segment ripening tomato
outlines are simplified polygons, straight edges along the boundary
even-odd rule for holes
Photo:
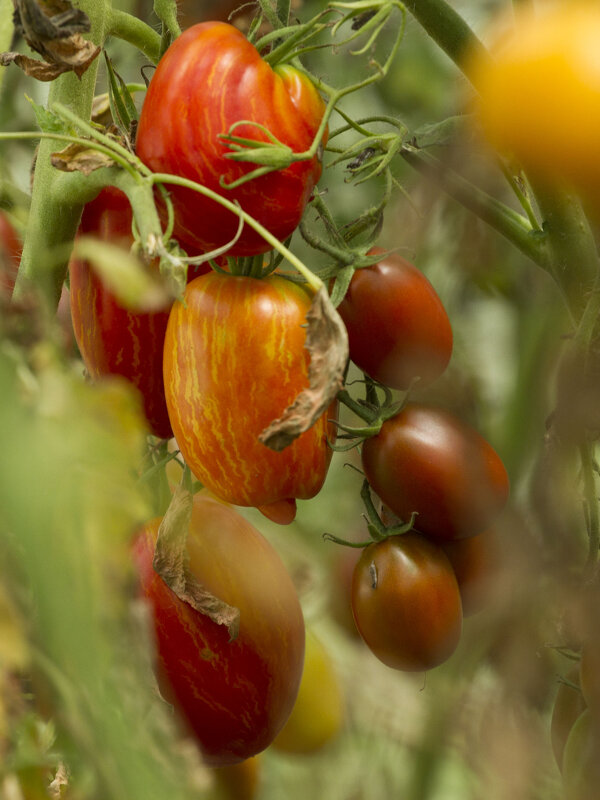
[[[253,526],[230,507],[206,495],[195,495],[187,545],[190,572],[201,585],[219,599],[240,610],[240,624],[238,636],[231,641],[226,626],[218,624],[178,598],[151,566],[160,518],[148,523],[135,541],[134,557],[139,571],[142,595],[150,602],[156,637],[157,678],[165,699],[172,703],[198,741],[206,762],[214,767],[232,764],[251,757],[267,747],[285,724],[295,702],[302,674],[304,654],[304,622],[298,598],[291,579],[276,551]]]
[[[306,754],[318,751],[336,738],[341,730],[344,718],[344,700],[342,687],[330,654],[319,638],[309,629],[306,636],[305,663],[297,699],[288,721],[273,742],[273,748],[287,753]]]
[[[168,319],[169,307],[157,312],[134,312],[123,307],[111,291],[105,287],[88,262],[73,258],[69,264],[71,313],[76,340],[85,365],[94,380],[108,374],[121,375],[129,380],[141,393],[146,417],[153,433],[160,438],[170,438],[172,434],[165,401],[162,373],[162,360],[164,337]],[[126,195],[114,187],[105,187],[96,198],[84,207],[79,230],[79,234],[92,235],[128,250],[133,242],[131,230],[132,210]],[[190,268],[191,277],[200,274],[197,269]]]
[[[21,257],[22,243],[16,231],[4,212],[0,209],[0,293],[10,295],[13,289],[17,274]]]
[[[471,616],[484,608],[492,592],[494,580],[499,572],[499,562],[501,555],[497,534],[493,529],[471,537],[442,542],[441,546],[453,567],[460,590],[464,617]]]
[[[325,412],[315,424],[281,452],[275,452],[259,441],[259,434],[288,407],[308,384],[309,353],[305,348],[305,316],[312,300],[304,288],[278,275],[262,279],[212,273],[193,280],[187,287],[183,302],[176,302],[171,312],[165,338],[164,375],[167,404],[175,437],[182,454],[195,476],[217,496],[236,505],[264,507],[273,504],[277,512],[284,506],[286,522],[293,518],[294,504],[281,502],[315,496],[323,484],[332,455],[327,439],[336,437],[333,427],[328,421],[335,411]]]
[[[452,566],[440,547],[419,534],[411,532],[402,535],[394,536],[366,547],[355,569],[352,587],[352,608],[357,627],[365,642],[377,658],[390,667],[406,671],[425,671],[442,663],[453,653],[459,641],[462,628],[462,609],[459,589]]]
[[[482,533],[507,502],[509,488],[509,480],[503,463],[491,445],[476,431],[445,410],[423,404],[409,403],[395,416],[383,423],[379,434],[364,441],[362,448],[362,464],[369,483],[385,504],[403,521],[408,521],[413,512],[419,513],[413,526],[420,532],[436,540],[458,539]]]
[[[391,254],[372,266],[359,269],[353,274],[347,293],[337,309],[348,330],[350,359],[372,378],[394,389],[407,389],[413,380],[419,378],[419,387],[428,385],[444,372],[451,356],[453,340],[451,325],[441,300],[424,274],[409,262],[397,255]],[[369,254],[385,253],[381,248],[373,248]]]
[[[502,38],[493,52],[493,60],[476,60],[472,66],[473,80],[479,92],[478,111],[484,131],[493,146],[500,151],[512,153],[526,168],[548,178],[566,179],[586,187],[592,182],[597,192],[600,175],[600,163],[597,132],[600,128],[600,62],[598,58],[598,42],[600,38],[600,10],[595,3],[568,2],[545,10],[527,10],[517,16],[510,33]]]
[[[260,124],[294,152],[301,153],[310,148],[323,118],[325,106],[315,87],[307,77],[290,65],[278,65],[273,69],[238,29],[226,23],[211,21],[192,26],[173,42],[159,63],[150,83],[139,119],[136,148],[139,156],[153,171],[175,174],[197,182],[239,204],[278,239],[285,240],[296,228],[322,170],[320,155],[259,177],[231,190],[221,187],[221,181],[232,183],[256,168],[256,164],[233,161],[225,156],[233,151],[218,137],[240,120]],[[216,202],[188,189],[170,185],[169,189],[175,208],[175,237],[184,243],[205,251],[230,243],[238,229],[238,216]],[[266,252],[271,246],[247,225],[227,255],[246,256]],[[244,124],[236,128],[232,135],[264,142],[270,141],[265,132],[255,125]]]

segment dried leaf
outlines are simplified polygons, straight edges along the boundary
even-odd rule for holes
[[[238,636],[240,614],[239,609],[229,605],[206,590],[189,571],[186,543],[192,513],[193,501],[191,493],[182,487],[176,487],[172,500],[159,529],[153,564],[155,570],[178,597],[197,611],[207,616],[217,624],[227,626],[231,641]]]
[[[68,0],[15,0],[15,27],[23,36],[29,46],[43,57],[43,62],[13,53],[0,54],[0,64],[5,65],[15,62],[29,76],[44,81],[52,80],[67,71],[73,71],[80,78],[100,52],[101,48],[84,39],[81,34],[90,30],[89,19],[85,13],[73,7]]]
[[[280,451],[290,444],[300,435],[311,427],[332,402],[342,387],[344,374],[348,359],[348,338],[346,329],[339,315],[334,308],[324,286],[316,294],[306,317],[308,324],[306,340],[306,347],[311,355],[309,371],[309,388],[302,391],[285,411],[282,416],[271,423],[259,436],[260,441],[273,450]]]
[[[53,81],[62,74],[69,71],[69,67],[38,60],[15,52],[0,53],[0,66],[7,66],[11,63],[14,63],[21,68],[27,76],[43,82]]]
[[[72,143],[62,150],[51,155],[51,165],[62,171],[69,172],[79,171],[86,175],[100,168],[113,166],[115,162],[111,157],[94,149],[76,143]]]

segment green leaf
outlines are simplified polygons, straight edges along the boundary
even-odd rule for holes
[[[38,126],[42,132],[46,133],[73,134],[75,133],[71,127],[59,117],[55,114],[37,103],[31,98],[26,96],[33,109]]]
[[[425,124],[414,131],[412,137],[406,137],[411,139],[415,146],[420,148],[429,147],[437,145],[446,145],[460,137],[464,139],[472,129],[472,121],[470,115],[455,115],[439,122]]]

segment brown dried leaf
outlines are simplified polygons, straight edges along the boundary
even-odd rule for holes
[[[62,150],[51,155],[51,165],[62,171],[69,172],[79,171],[87,175],[99,168],[113,166],[115,162],[109,156],[94,149],[76,143],[72,143]]]
[[[15,0],[15,27],[23,36],[29,46],[43,57],[44,61],[40,62],[10,53],[3,54],[4,58],[0,62],[4,65],[14,62],[30,76],[45,81],[52,80],[67,71],[73,71],[80,78],[100,52],[101,48],[84,39],[81,34],[90,30],[90,21],[85,13],[73,7],[69,0]]]
[[[339,315],[332,305],[326,290],[323,286],[316,294],[306,317],[308,325],[305,345],[311,356],[309,371],[309,388],[302,391],[285,411],[281,417],[273,421],[259,436],[260,441],[273,450],[280,451],[289,445],[300,435],[311,427],[332,402],[343,385],[343,379],[348,359],[348,338],[346,329]]]
[[[43,82],[46,82],[54,80],[65,72],[69,71],[69,67],[50,63],[29,57],[19,53],[13,52],[0,53],[0,66],[7,66],[11,63],[15,63],[27,76]]]
[[[240,614],[239,609],[231,606],[213,595],[200,584],[188,570],[188,557],[186,545],[193,505],[192,493],[181,487],[177,487],[159,530],[154,556],[153,567],[169,587],[181,600],[219,625],[225,625],[228,629],[231,641],[238,636]]]

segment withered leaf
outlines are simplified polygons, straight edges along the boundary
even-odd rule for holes
[[[36,63],[34,59],[27,59],[12,53],[4,53],[0,64],[17,63],[29,76],[45,81],[52,80],[67,71],[73,71],[80,78],[100,52],[101,48],[84,39],[81,34],[90,30],[90,22],[86,14],[79,9],[74,8],[69,0],[15,0],[15,27],[24,37],[28,45],[42,56],[44,60]]]
[[[14,52],[5,52],[0,54],[0,66],[7,66],[11,63],[14,63],[21,68],[27,76],[43,82],[53,81],[62,74],[70,70],[70,67],[62,65],[47,62],[32,58],[22,54]]]
[[[301,392],[282,415],[261,432],[258,439],[272,450],[280,451],[289,445],[300,435],[311,427],[332,402],[341,388],[348,359],[348,338],[346,329],[339,315],[334,308],[325,288],[323,286],[315,295],[306,317],[308,324],[305,345],[311,356],[309,371],[309,387]]]
[[[157,539],[153,564],[154,569],[177,596],[181,600],[219,625],[226,625],[231,641],[238,636],[240,614],[239,609],[229,605],[212,594],[191,574],[188,568],[188,558],[186,544],[192,514],[193,500],[190,492],[180,486],[175,489],[172,500],[160,526]]]
[[[69,172],[79,171],[87,175],[99,168],[113,166],[115,163],[111,157],[94,149],[76,143],[72,143],[62,150],[51,154],[51,165],[62,171]]]

